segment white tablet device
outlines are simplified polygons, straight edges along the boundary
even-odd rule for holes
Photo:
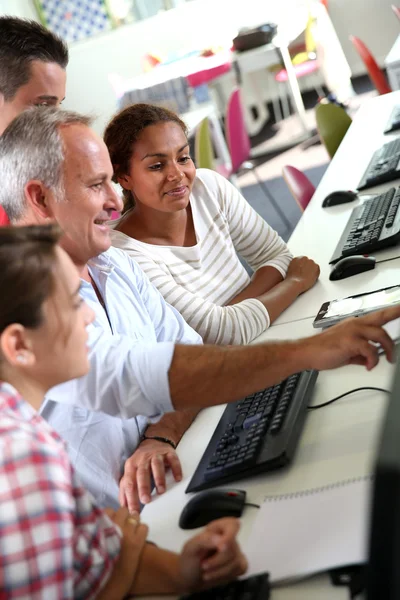
[[[400,304],[400,285],[397,285],[375,291],[357,295],[324,303],[321,307],[313,323],[314,328],[321,328],[328,327],[342,320],[351,316],[359,316],[387,307]]]

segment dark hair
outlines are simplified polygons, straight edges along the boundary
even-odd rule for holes
[[[35,21],[8,16],[2,16],[0,20],[0,92],[4,97],[6,101],[10,101],[15,95],[20,87],[26,84],[31,76],[30,62],[37,60],[57,63],[61,68],[65,69],[68,63],[68,47],[62,39]]]
[[[43,318],[42,306],[45,301],[53,292],[55,279],[56,256],[55,249],[61,233],[60,229],[54,225],[35,226],[20,227],[0,227],[0,296],[0,335],[11,323],[18,323],[29,328],[36,328],[41,325]]]
[[[143,103],[138,103],[127,107],[120,112],[116,114],[107,126],[104,133],[104,140],[109,152],[114,171],[113,181],[117,182],[117,177],[127,173],[128,171],[133,152],[133,145],[138,139],[142,131],[149,126],[167,122],[174,122],[180,127],[187,137],[188,131],[187,127],[177,114],[170,110],[162,107]],[[123,189],[124,201],[124,212],[133,207],[135,203],[132,193],[128,190]]]

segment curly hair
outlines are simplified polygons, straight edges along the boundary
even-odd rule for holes
[[[128,173],[134,145],[143,130],[152,125],[168,122],[173,122],[180,126],[186,137],[188,133],[187,127],[177,114],[170,110],[159,106],[142,103],[137,103],[127,107],[115,115],[106,128],[104,134],[104,141],[108,149],[114,170],[113,180],[117,183],[118,177]],[[124,212],[134,207],[135,201],[131,191],[123,189],[124,203]]]

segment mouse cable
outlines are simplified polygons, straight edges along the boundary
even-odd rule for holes
[[[254,507],[259,509],[260,507],[260,505],[253,503],[245,502],[244,505],[247,506]]]
[[[390,258],[385,259],[380,261],[376,261],[376,265],[387,262],[398,259],[400,258],[400,255]]]
[[[321,408],[327,406],[348,395],[355,393],[359,391],[368,390],[378,391],[390,394],[390,390],[382,388],[376,387],[360,387],[348,391],[330,400],[320,404],[316,405],[310,405],[306,407],[311,410],[312,410]]]

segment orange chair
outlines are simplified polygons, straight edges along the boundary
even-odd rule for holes
[[[0,206],[0,226],[6,226],[10,224],[10,222],[6,213],[4,209]]]
[[[399,20],[400,20],[400,8],[394,5],[391,5],[391,7],[394,13]]]
[[[392,91],[386,80],[384,75],[369,50],[365,45],[358,37],[351,35],[349,38],[355,48],[363,61],[368,71],[369,76],[381,96]]]
[[[315,191],[315,187],[314,186],[305,174],[296,168],[290,165],[283,166],[282,173],[283,177],[292,195],[303,212],[305,210]]]

